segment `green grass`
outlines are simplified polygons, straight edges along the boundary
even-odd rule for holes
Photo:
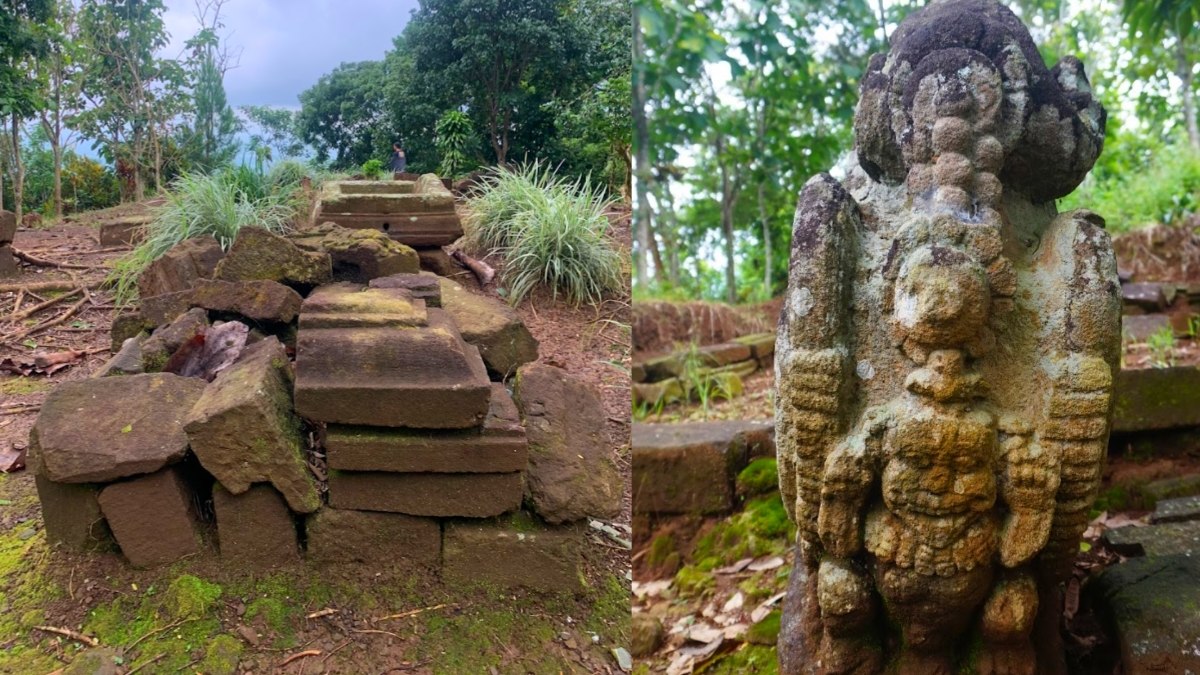
[[[227,249],[243,226],[257,226],[276,231],[288,229],[298,209],[293,190],[267,191],[262,178],[247,170],[231,170],[211,174],[185,174],[175,181],[164,205],[158,208],[154,220],[147,225],[145,239],[139,246],[117,262],[107,281],[113,285],[118,305],[128,304],[136,295],[136,279],[147,266],[182,240],[211,234]]]
[[[478,251],[501,253],[505,259],[502,280],[511,303],[516,305],[537,286],[546,286],[556,297],[561,293],[572,303],[596,303],[607,294],[624,288],[622,258],[606,234],[609,224],[605,212],[613,202],[600,186],[593,185],[588,178],[570,181],[557,175],[549,166],[534,162],[513,170],[496,169],[474,190],[469,202],[470,210],[466,223],[469,245]]]

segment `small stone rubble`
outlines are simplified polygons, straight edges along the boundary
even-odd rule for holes
[[[0,278],[16,276],[19,270],[17,263],[12,251],[12,243],[16,232],[17,222],[15,213],[0,209]]]
[[[418,255],[406,245],[372,232],[327,223],[282,236],[256,228],[244,228],[226,253],[209,237],[182,242],[153,264],[140,281],[141,306],[113,323],[114,358],[90,379],[62,384],[48,396],[31,434],[30,457],[51,543],[82,552],[118,549],[132,566],[153,568],[216,546],[221,557],[254,570],[305,561],[321,564],[400,562],[441,571],[449,579],[559,591],[578,591],[583,517],[612,517],[619,507],[619,475],[599,434],[604,414],[595,393],[561,369],[535,363],[538,345],[515,313],[498,301],[474,295],[453,282],[418,270]],[[538,486],[551,479],[575,488],[548,501]],[[522,405],[514,401],[503,379],[521,379]],[[417,194],[415,203],[432,210],[442,197]]]

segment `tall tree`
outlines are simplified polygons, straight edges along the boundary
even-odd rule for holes
[[[240,129],[240,124],[227,100],[223,82],[225,74],[233,64],[230,52],[223,44],[219,32],[222,27],[221,12],[225,0],[208,0],[207,4],[197,6],[196,18],[201,26],[201,30],[186,43],[192,53],[188,66],[192,89],[193,107],[189,143],[193,166],[207,171],[230,162],[238,150],[236,135]]]
[[[270,148],[273,156],[278,158],[299,156],[304,150],[304,144],[297,135],[297,112],[286,108],[270,106],[245,105],[238,108],[244,119],[244,124],[249,128],[251,143]]]
[[[9,124],[15,203],[14,210],[20,219],[22,212],[22,194],[24,186],[24,168],[21,158],[21,134],[24,121],[33,116],[43,105],[42,89],[35,66],[36,60],[44,56],[49,47],[45,25],[53,17],[54,3],[50,0],[0,0],[0,118]]]
[[[1174,73],[1180,82],[1179,93],[1182,113],[1190,145],[1195,152],[1200,153],[1200,124],[1197,117],[1195,82],[1195,68],[1200,51],[1200,0],[1123,0],[1123,13],[1133,37],[1145,46],[1153,48],[1162,44],[1165,38],[1170,38],[1175,66]]]
[[[554,83],[579,65],[569,57],[575,37],[572,24],[564,18],[565,0],[423,0],[405,31],[419,77],[439,80],[446,87],[459,87],[485,136],[497,163],[507,163],[523,107],[541,103],[542,87],[553,87]]]
[[[118,173],[130,177],[129,196],[136,200],[142,199],[145,193],[147,169],[156,170],[157,162],[152,154],[157,145],[159,125],[168,117],[163,90],[179,79],[178,63],[156,57],[156,52],[167,44],[169,38],[162,17],[164,6],[161,0],[82,0],[79,16],[80,34],[90,55],[85,67],[82,92],[89,107],[77,116],[77,126],[97,143],[103,156],[118,167]]]
[[[48,53],[37,62],[41,79],[46,89],[46,103],[39,112],[40,124],[51,150],[53,161],[53,192],[52,199],[54,216],[59,219],[63,214],[62,178],[64,149],[74,132],[66,126],[73,116],[82,108],[82,100],[80,96],[81,52],[75,6],[71,0],[57,0],[55,19],[47,25],[50,33]]]
[[[323,75],[317,83],[299,95],[302,107],[296,121],[297,130],[301,139],[315,149],[317,158],[322,163],[331,159],[336,168],[351,168],[381,154],[386,146],[387,116],[384,64],[375,60],[353,63],[343,63],[330,73]]]

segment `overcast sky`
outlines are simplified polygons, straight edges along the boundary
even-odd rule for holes
[[[241,50],[239,65],[226,74],[225,85],[228,101],[234,108],[248,104],[299,107],[298,95],[342,62],[381,59],[392,46],[392,39],[400,34],[418,4],[417,0],[228,0],[221,12],[224,27],[222,34],[231,48]],[[173,57],[182,54],[184,44],[198,29],[195,0],[166,0],[165,24],[173,42],[162,54]]]

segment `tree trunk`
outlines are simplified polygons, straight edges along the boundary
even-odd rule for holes
[[[769,300],[772,296],[772,253],[770,225],[767,216],[764,191],[764,180],[760,177],[757,188],[757,196],[759,215],[761,222],[764,252],[764,300]]]
[[[17,113],[12,113],[11,118],[12,149],[15,172],[14,179],[14,212],[19,225],[23,216],[23,196],[25,172],[21,157],[20,146],[20,121]]]
[[[52,145],[54,167],[53,188],[53,199],[54,215],[57,220],[61,220],[63,216],[62,181],[62,151],[61,142],[54,141]]]
[[[1198,125],[1193,86],[1194,78],[1192,72],[1192,65],[1187,56],[1186,47],[1182,39],[1177,38],[1176,43],[1177,74],[1181,80],[1181,95],[1189,143],[1195,152],[1200,153],[1200,129]]]
[[[636,158],[635,172],[637,177],[637,208],[634,215],[637,229],[638,253],[635,257],[635,281],[643,285],[649,283],[647,257],[651,248],[650,233],[651,210],[648,195],[652,181],[650,171],[648,146],[649,134],[645,108],[646,100],[644,77],[638,70],[638,64],[642,62],[644,49],[641,32],[638,7],[635,3],[632,10],[633,30],[633,57],[634,63],[633,90],[634,139]]]

